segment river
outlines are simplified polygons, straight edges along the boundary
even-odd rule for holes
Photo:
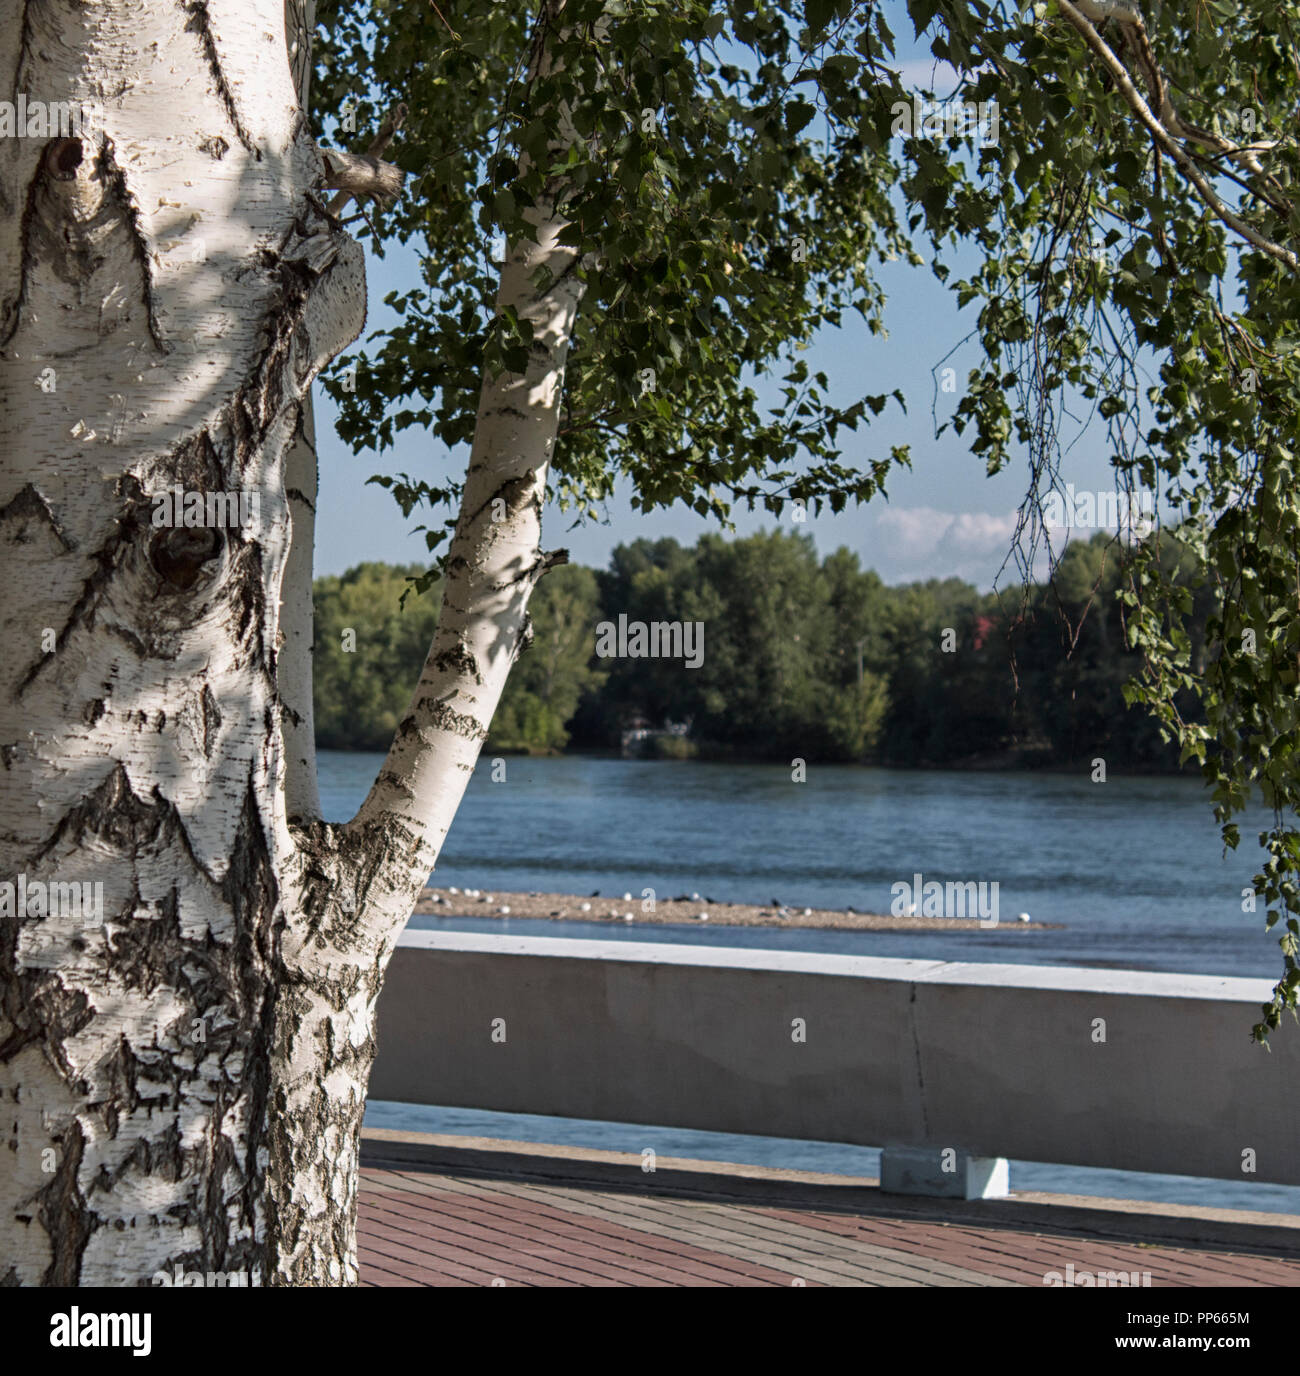
[[[997,883],[1002,926],[994,930],[905,933],[657,926],[417,916],[411,925],[438,929],[744,946],[870,955],[1101,967],[1271,977],[1280,969],[1281,954],[1258,914],[1243,914],[1242,895],[1259,863],[1255,835],[1270,820],[1264,811],[1243,821],[1241,848],[1225,856],[1204,790],[1196,779],[1079,775],[890,770],[812,765],[800,784],[786,767],[561,757],[506,757],[500,782],[487,759],[479,762],[436,871],[439,886],[606,895],[697,892],[710,900],[890,911],[891,885],[914,878]],[[865,1148],[372,1102],[366,1117],[371,1125],[561,1143],[837,1172],[875,1175],[876,1154]],[[1013,1187],[1300,1213],[1300,1189],[1013,1162]],[[374,754],[321,752],[321,804],[328,820],[345,821],[360,803],[382,758]],[[1060,930],[1016,931],[1019,912],[1060,925]]]

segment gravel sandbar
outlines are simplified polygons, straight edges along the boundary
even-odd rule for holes
[[[783,907],[716,902],[702,895],[681,895],[656,900],[653,912],[643,912],[641,897],[506,892],[499,890],[459,890],[426,887],[415,905],[414,913],[447,917],[501,917],[659,925],[670,924],[826,928],[869,930],[986,930],[978,919],[886,915],[846,910],[827,910],[793,904]],[[1059,929],[1061,925],[1035,921],[1023,922],[1014,916],[1002,919],[997,928],[1025,932]]]

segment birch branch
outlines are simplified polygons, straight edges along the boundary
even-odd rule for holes
[[[1068,0],[1058,0],[1060,10],[1111,74],[1121,95],[1156,142],[1169,156],[1206,206],[1227,226],[1258,249],[1283,264],[1293,273],[1300,273],[1300,259],[1290,250],[1268,238],[1250,225],[1224,203],[1178,139],[1187,137],[1199,142],[1211,141],[1223,144],[1223,151],[1239,153],[1243,150],[1198,130],[1192,133],[1173,111],[1152,59],[1156,98],[1171,116],[1172,128],[1155,114],[1134,83],[1127,69],[1109,45],[1100,35],[1088,15]],[[1100,19],[1115,18],[1126,32],[1139,32],[1145,42],[1145,30],[1135,6],[1082,0],[1089,12]]]
[[[406,120],[406,103],[400,101],[388,114],[363,157],[370,158],[380,158]],[[351,190],[344,189],[337,194],[326,208],[330,215],[338,215],[348,203],[348,199],[353,194]],[[403,170],[385,162],[380,166],[387,166],[391,172],[396,173],[396,188],[391,195],[396,195],[401,190],[404,177]],[[325,157],[338,157],[333,152]],[[381,197],[381,200],[391,200],[392,197]]]
[[[436,634],[410,706],[366,801],[342,831],[345,860],[365,895],[363,922],[373,939],[392,946],[437,856],[474,766],[513,661],[530,636],[526,607],[534,585],[564,553],[543,554],[539,544],[548,470],[556,438],[567,354],[584,285],[575,270],[579,250],[561,241],[567,224],[561,208],[567,182],[554,175],[527,214],[536,232],[509,245],[497,297],[497,312],[513,311],[532,327],[533,344],[522,373],[485,373],[458,522],[444,565],[443,603]],[[532,46],[529,68],[533,78],[552,72],[552,42],[564,0],[543,0]],[[578,135],[562,106],[552,152],[563,152]]]
[[[326,189],[337,189],[339,193],[330,202],[331,214],[344,206],[349,198],[391,201],[400,193],[405,177],[404,171],[394,165],[367,154],[356,154],[332,150],[321,150],[327,176],[323,184]]]

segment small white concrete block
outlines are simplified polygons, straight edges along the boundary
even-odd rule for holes
[[[883,1192],[959,1199],[1004,1198],[1009,1191],[1009,1167],[1006,1158],[976,1157],[954,1148],[915,1148],[894,1146],[883,1148],[881,1156],[881,1188]]]

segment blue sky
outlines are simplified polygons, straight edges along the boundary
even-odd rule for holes
[[[889,298],[884,318],[889,338],[874,337],[856,314],[840,329],[823,331],[807,353],[810,367],[826,372],[840,401],[900,389],[908,404],[905,416],[893,402],[868,426],[846,436],[845,458],[867,460],[903,443],[912,447],[913,469],[896,471],[888,485],[888,497],[837,515],[812,516],[797,527],[787,515],[785,528],[811,533],[822,555],[846,545],[889,583],[956,575],[984,589],[991,587],[1010,549],[1016,509],[1024,498],[1027,469],[1021,462],[993,479],[951,432],[934,439],[935,376],[939,364],[955,368],[959,387],[980,355],[973,342],[944,359],[975,326],[975,308],[958,311],[955,297],[929,270],[895,262],[884,267],[880,278]],[[374,471],[427,473],[445,450],[438,440],[405,430],[388,453],[353,455],[334,433],[335,408],[318,388],[315,396],[321,478],[316,557],[317,573],[336,574],[363,560],[425,561],[424,541],[414,528],[428,518],[419,512],[405,519],[389,492],[365,482]],[[624,490],[607,507],[606,521],[571,528],[572,516],[549,507],[544,523],[544,546],[569,548],[573,561],[603,567],[616,544],[634,539],[670,536],[688,544],[717,526],[682,506],[647,514],[634,511]],[[368,256],[369,332],[393,319],[382,298],[419,280],[415,254],[397,245],[382,260]],[[1114,490],[1103,426],[1091,426],[1070,452],[1068,476],[1079,490]],[[915,48],[905,54],[904,77],[911,84],[930,86],[935,64]],[[766,512],[739,512],[733,517],[739,534],[772,527],[776,520]],[[1016,573],[1009,565],[1000,585],[1015,585]],[[940,395],[938,403],[950,409],[956,397]],[[932,79],[943,95],[941,75]]]

